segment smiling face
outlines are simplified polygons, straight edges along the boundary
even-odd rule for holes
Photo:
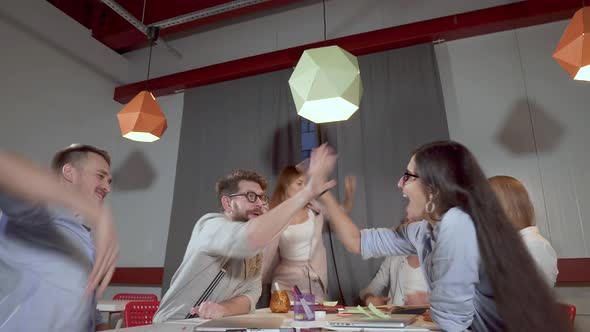
[[[426,219],[427,215],[425,210],[425,206],[428,200],[425,188],[417,173],[414,155],[412,157],[407,166],[407,174],[418,176],[417,177],[406,175],[402,176],[398,182],[398,186],[402,191],[404,197],[408,198],[408,204],[406,208],[406,214],[408,219],[413,221]]]
[[[112,179],[110,167],[106,160],[98,154],[92,152],[88,152],[86,157],[73,165],[71,164],[66,164],[63,169],[65,178],[84,196],[91,200],[95,201],[101,205],[111,189],[111,185]]]
[[[248,221],[262,215],[265,211],[265,205],[258,196],[254,202],[250,202],[245,195],[236,195],[231,197],[227,196],[222,197],[224,201],[223,206],[226,213],[233,221]],[[266,194],[258,183],[250,181],[243,180],[238,183],[239,192],[233,194],[239,194],[252,192],[260,196]]]

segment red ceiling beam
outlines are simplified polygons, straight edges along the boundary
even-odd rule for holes
[[[155,96],[172,94],[183,90],[214,83],[293,67],[305,49],[327,45],[337,45],[356,55],[360,55],[440,40],[452,40],[561,20],[571,17],[575,11],[581,7],[580,0],[529,0],[511,4],[414,23],[363,33],[322,42],[309,44],[190,70],[153,79],[149,83],[150,89]],[[121,103],[126,103],[145,87],[145,81],[116,87],[113,99]]]

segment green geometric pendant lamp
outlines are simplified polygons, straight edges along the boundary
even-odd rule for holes
[[[359,108],[363,91],[358,62],[357,58],[345,50],[337,46],[330,46],[305,50],[289,80],[290,87],[298,114],[303,117],[315,123],[321,123],[346,120]]]

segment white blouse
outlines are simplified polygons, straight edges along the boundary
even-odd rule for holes
[[[542,274],[549,286],[549,287],[553,287],[556,281],[558,273],[557,262],[557,254],[548,241],[540,234],[539,229],[535,226],[531,226],[520,230],[519,233],[524,243],[535,262],[539,270]]]
[[[311,255],[311,247],[314,234],[314,213],[310,210],[308,210],[308,218],[304,223],[290,225],[284,230],[279,239],[279,249],[282,257],[290,260],[301,261],[306,261],[310,259]]]
[[[420,265],[416,268],[411,267],[407,261],[407,258],[404,258],[400,273],[402,274],[401,278],[397,279],[404,282],[402,284],[404,297],[406,295],[413,294],[417,292],[428,292],[428,286],[421,268]]]

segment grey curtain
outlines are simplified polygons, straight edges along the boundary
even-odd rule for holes
[[[250,168],[259,171],[272,182],[284,165],[299,163],[301,154],[300,123],[295,111],[287,82],[292,70],[285,70],[193,89],[185,93],[184,109],[171,219],[167,245],[163,291],[167,290],[171,278],[181,261],[195,221],[204,214],[219,209],[213,186],[217,179],[237,168]],[[435,57],[432,45],[421,45],[413,47],[373,54],[359,57],[364,88],[364,95],[361,109],[346,122],[318,126],[319,141],[328,141],[338,152],[339,160],[335,175],[341,184],[346,174],[355,174],[358,179],[352,218],[361,228],[397,226],[404,214],[405,202],[396,186],[413,150],[424,143],[449,137]],[[329,298],[340,299],[336,274],[336,267],[346,305],[358,304],[358,292],[366,286],[380,265],[381,260],[364,260],[347,252],[336,239],[332,239],[336,264],[332,263],[330,233],[326,232],[323,237],[328,251]],[[337,192],[342,195],[343,189],[340,185]]]
[[[413,150],[424,143],[449,138],[448,128],[434,51],[432,45],[426,44],[412,47],[367,55],[359,57],[359,61],[364,89],[364,95],[360,109],[348,121],[321,125],[319,132],[320,141],[329,143],[336,148],[339,157],[336,174],[339,183],[344,184],[344,175],[351,174],[357,175],[357,188],[351,217],[360,228],[387,227],[397,226],[404,215],[406,202],[397,186],[397,182],[404,171]],[[333,242],[339,278],[346,305],[359,304],[358,292],[365,287],[376,272],[382,259],[361,260],[360,256],[349,254],[334,237]],[[329,293],[331,298],[338,299],[339,295],[335,266],[329,258]],[[328,232],[324,240],[330,257],[331,252]],[[339,185],[338,192],[342,195],[344,185]]]
[[[217,179],[238,168],[253,169],[264,175],[271,183],[266,192],[272,192],[272,182],[282,167],[299,162],[301,147],[299,119],[296,113],[287,82],[292,70],[286,70],[200,87],[185,92],[184,106],[172,210],[165,260],[163,293],[168,289],[171,278],[181,262],[195,222],[206,213],[220,211],[214,188]]]

